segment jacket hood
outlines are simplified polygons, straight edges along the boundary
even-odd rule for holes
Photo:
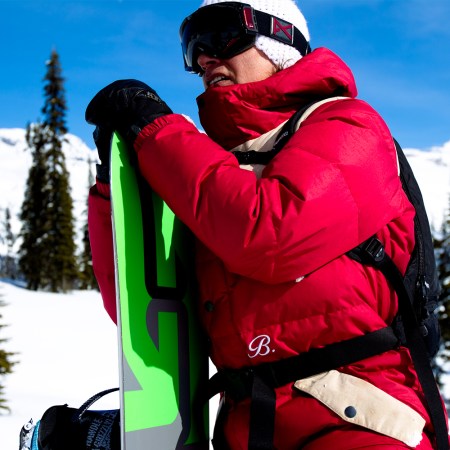
[[[300,60],[293,66],[283,70],[264,80],[256,82],[222,87],[209,88],[197,98],[200,121],[205,131],[213,140],[226,149],[229,150],[274,128],[286,120],[296,111],[307,104],[320,99],[336,95],[352,97],[356,97],[357,91],[353,75],[350,69],[339,57],[329,50],[324,48],[319,48]]]

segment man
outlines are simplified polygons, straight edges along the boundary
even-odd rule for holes
[[[208,0],[180,26],[186,70],[200,74],[206,91],[197,99],[200,118],[206,136],[184,117],[173,113],[149,86],[135,80],[116,81],[99,92],[87,108],[86,119],[97,126],[98,137],[117,129],[135,154],[139,170],[150,185],[197,237],[197,270],[203,323],[211,341],[211,358],[221,374],[231,370],[241,374],[256,373],[247,395],[241,396],[226,387],[215,442],[217,448],[246,449],[264,448],[322,450],[432,448],[434,435],[422,393],[408,350],[396,344],[382,352],[305,377],[302,370],[284,383],[270,383],[258,374],[258,368],[283,361],[388,328],[397,312],[396,294],[381,273],[350,259],[345,253],[375,234],[403,273],[414,248],[414,209],[404,194],[398,175],[395,145],[385,122],[367,103],[356,99],[357,91],[351,70],[332,52],[323,48],[310,51],[307,23],[293,0],[250,0],[244,3]],[[94,268],[108,313],[116,320],[108,180],[100,175],[90,195],[90,229]],[[310,104],[329,98],[310,115],[278,154],[265,164],[240,162],[239,152],[270,151],[281,127],[294,113]],[[109,170],[109,156],[101,153],[101,175]],[[258,405],[272,405],[262,412]]]

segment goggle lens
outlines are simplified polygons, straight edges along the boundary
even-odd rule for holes
[[[228,59],[244,51],[254,45],[256,35],[256,31],[249,28],[243,13],[243,4],[239,3],[233,3],[234,7],[230,7],[230,2],[222,4],[217,4],[204,7],[198,10],[184,21],[180,29],[180,34],[185,65],[186,70],[195,73],[201,73],[202,71],[197,62],[197,58],[201,53],[205,53],[213,57]]]

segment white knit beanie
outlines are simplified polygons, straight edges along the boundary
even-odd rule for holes
[[[310,39],[309,32],[305,18],[296,4],[294,0],[203,0],[201,7],[229,1],[236,1],[250,5],[255,9],[270,14],[293,24],[303,35],[308,42]],[[258,35],[255,42],[256,48],[260,50],[278,67],[283,69],[291,66],[297,62],[302,56],[298,50],[293,47],[263,35]]]

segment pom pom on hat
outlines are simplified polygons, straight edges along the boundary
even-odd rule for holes
[[[250,5],[255,9],[270,14],[293,24],[304,36],[309,41],[310,37],[306,21],[303,15],[294,0],[203,0],[201,7],[229,1],[236,1]],[[298,50],[293,47],[263,35],[258,35],[255,42],[255,47],[261,51],[278,67],[282,69],[289,67],[296,63],[302,56]]]

